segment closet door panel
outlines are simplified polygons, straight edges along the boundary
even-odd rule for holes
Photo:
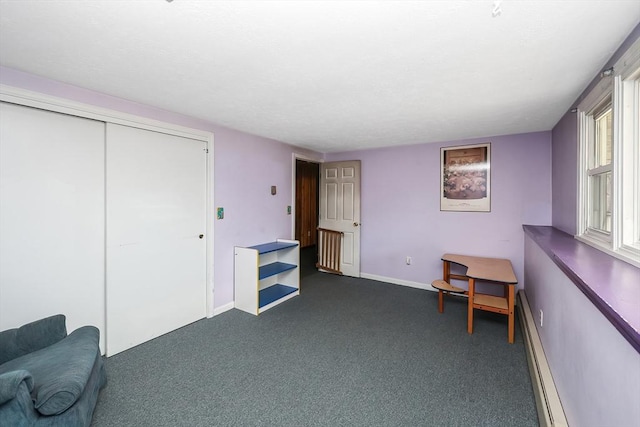
[[[107,124],[107,261],[107,354],[112,355],[202,318],[206,316],[206,240],[203,236],[206,228],[206,142],[113,124]]]
[[[104,262],[105,257],[104,142],[105,124],[101,122],[2,102],[0,108],[0,330],[16,327],[39,318],[59,313],[66,314],[68,332],[84,325],[94,325],[100,329],[103,350],[105,333]]]

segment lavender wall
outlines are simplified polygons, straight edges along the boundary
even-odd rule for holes
[[[361,214],[361,270],[364,276],[423,288],[442,275],[441,255],[446,252],[511,259],[519,282],[523,281],[523,224],[549,225],[551,221],[551,132],[541,132],[432,144],[427,144],[328,154],[326,161],[349,160],[362,160]],[[440,212],[440,147],[480,143],[491,142],[492,204],[490,213]],[[413,258],[412,265],[405,265],[407,255]]]
[[[234,299],[233,273],[233,246],[238,245],[252,245],[279,238],[292,238],[292,215],[287,215],[287,206],[291,204],[292,172],[292,157],[294,153],[313,159],[321,159],[322,155],[278,142],[233,130],[204,121],[132,102],[0,66],[0,84],[3,84],[112,110],[214,133],[214,198],[212,212],[215,216],[215,207],[225,207],[225,218],[214,222],[214,308],[228,307]],[[278,194],[273,197],[270,193],[270,185],[277,185]]]
[[[577,198],[577,163],[578,153],[577,130],[577,114],[568,112],[552,130],[552,225],[557,228],[575,236],[576,232]]]

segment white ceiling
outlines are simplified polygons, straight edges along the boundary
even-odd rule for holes
[[[164,1],[1,1],[0,6],[0,65],[16,69],[322,152],[330,152],[548,130],[552,128],[640,20],[640,1],[453,0],[449,1]]]

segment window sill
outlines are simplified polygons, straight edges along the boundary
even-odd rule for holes
[[[574,237],[550,226],[539,226],[523,225],[524,232],[532,239],[603,314],[640,354],[640,285],[640,268],[618,259],[575,239]]]
[[[602,251],[611,256],[631,264],[636,267],[640,268],[640,259],[639,259],[636,251],[629,249],[623,248],[616,250],[612,250],[610,241],[605,241],[592,236],[588,234],[585,234],[574,237],[578,240],[601,251]]]

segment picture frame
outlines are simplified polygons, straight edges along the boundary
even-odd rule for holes
[[[491,142],[479,144],[450,147],[441,147],[440,161],[441,165],[440,194],[440,211],[491,212]]]

